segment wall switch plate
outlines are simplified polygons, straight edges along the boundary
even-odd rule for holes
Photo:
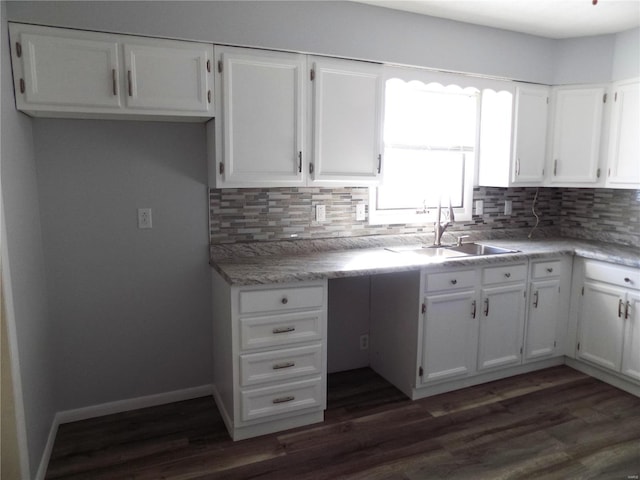
[[[360,350],[367,350],[369,347],[369,336],[368,334],[364,334],[360,336]]]
[[[360,203],[356,205],[356,221],[364,221],[366,218],[365,209],[365,205],[364,203]]]
[[[478,215],[483,215],[484,208],[484,204],[483,200],[476,200],[475,203],[475,214]]]
[[[326,206],[324,205],[316,205],[315,210],[315,218],[317,222],[322,222],[326,220]]]
[[[505,200],[504,210],[504,214],[507,215],[511,215],[512,213],[512,200]]]
[[[138,212],[138,229],[152,229],[152,208],[139,208],[137,212]]]

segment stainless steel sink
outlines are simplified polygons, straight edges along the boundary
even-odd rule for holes
[[[499,254],[516,253],[519,251],[495,246],[488,245],[484,245],[473,243],[467,243],[459,246],[447,247],[452,251],[462,253],[466,255],[475,256],[490,255]]]
[[[403,247],[387,248],[385,249],[396,253],[409,254],[417,254],[422,256],[435,257],[441,257],[445,258],[467,256],[468,254],[464,252],[456,251],[447,247],[407,246],[409,247]]]

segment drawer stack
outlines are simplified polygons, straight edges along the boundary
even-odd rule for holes
[[[261,419],[267,419],[281,415],[309,409],[325,409],[326,383],[324,372],[325,356],[325,305],[326,291],[321,284],[278,288],[240,289],[238,293],[238,307],[239,353],[238,357],[241,421],[246,422]]]
[[[213,308],[214,319],[213,332],[218,348],[214,349],[214,396],[229,432],[234,440],[243,439],[322,421],[326,404],[326,340],[327,318],[327,281],[301,282],[294,284],[230,286],[215,272],[213,278],[214,299]]]

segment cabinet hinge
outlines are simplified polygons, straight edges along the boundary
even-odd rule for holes
[[[525,290],[524,292],[523,290],[523,297],[526,298],[526,294],[527,295]]]
[[[211,61],[208,59],[206,63],[206,68],[208,73],[209,72],[210,74],[211,70]]]
[[[223,72],[223,64],[222,60],[219,60],[217,63],[218,72],[221,73]]]
[[[25,82],[23,78],[20,78],[19,82],[20,92],[20,93],[24,94],[26,89],[25,84]]]
[[[581,295],[584,296],[584,285],[581,290]]]
[[[600,178],[601,174],[601,170],[599,167],[597,170],[597,178]]]
[[[580,342],[578,342],[577,346],[577,350],[580,350]]]
[[[426,304],[424,303],[423,302],[421,308],[421,312],[422,314],[426,313]]]
[[[209,105],[211,102],[211,90],[209,89],[207,93],[207,98]]]
[[[549,97],[546,97],[546,104],[549,104]]]
[[[543,177],[545,173],[545,169],[543,167],[542,171],[542,175]]]
[[[619,92],[615,92],[614,97],[614,102],[615,102],[617,101],[618,93]]]
[[[309,163],[309,173],[312,174],[313,174],[314,170],[314,166],[313,163]]]
[[[524,354],[523,353],[523,347],[520,347],[520,355]]]
[[[423,367],[420,366],[418,371],[418,375],[421,377],[423,377],[424,374]]]
[[[606,103],[607,99],[607,96],[606,92],[603,96],[603,103]]]
[[[224,163],[220,162],[219,165],[219,173],[222,174],[224,173]]]
[[[554,341],[553,347],[556,348],[557,344],[557,343],[558,342]]]
[[[310,80],[313,81],[315,80],[315,72],[312,68],[310,71]]]
[[[16,53],[18,58],[20,58],[22,55],[22,47],[20,42],[16,42]]]

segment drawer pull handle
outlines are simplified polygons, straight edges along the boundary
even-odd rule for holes
[[[508,272],[504,274],[506,278],[510,278],[511,277],[511,273],[509,272]]]
[[[471,315],[474,320],[476,317],[476,300],[473,300],[472,303],[472,313]]]
[[[285,362],[281,363],[278,363],[273,365],[272,369],[275,370],[290,368],[295,366],[295,362]]]
[[[296,399],[295,398],[294,396],[288,396],[284,397],[281,397],[273,399],[272,402],[273,404],[277,404],[289,402],[290,402]]]
[[[622,299],[619,299],[618,312],[618,317],[621,318],[623,314],[622,313],[622,309],[624,305],[624,303]]]
[[[539,291],[536,291],[534,294],[534,298],[533,307],[536,308],[538,307],[539,295]]]
[[[128,70],[127,74],[128,86],[128,94],[131,98],[133,95],[133,89],[132,74],[131,70]]]
[[[291,332],[295,331],[295,327],[277,327],[279,328],[274,328],[272,331],[273,334],[278,334]]]
[[[630,301],[628,301],[626,302],[625,315],[624,319],[629,319],[629,318],[631,314],[631,305]]]
[[[289,302],[288,301],[287,297],[283,297],[281,300],[281,303],[285,305]]]
[[[452,279],[451,282],[451,284],[456,285],[457,283],[457,279]]]
[[[551,267],[549,268],[548,268],[545,270],[549,273],[552,273],[553,272],[553,268]]]
[[[488,317],[489,309],[489,298],[485,298],[484,303],[485,304],[485,308],[484,313],[485,317]]]

